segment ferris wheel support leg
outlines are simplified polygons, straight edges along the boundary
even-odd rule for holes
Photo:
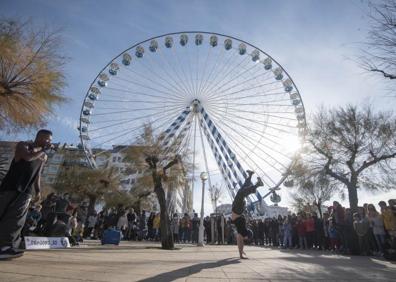
[[[180,127],[182,123],[186,120],[187,116],[189,115],[191,111],[188,106],[175,120],[164,132],[164,138],[163,145],[167,145],[172,137],[174,137],[177,131]]]
[[[232,200],[235,196],[234,188],[232,184],[231,175],[229,171],[227,171],[227,167],[224,162],[221,155],[218,150],[209,134],[207,129],[204,125],[204,124],[201,118],[200,121],[201,125],[203,129],[203,130],[211,149],[214,156],[217,164],[224,179],[228,188],[228,191]]]
[[[216,143],[220,150],[223,155],[224,159],[228,162],[234,163],[238,169],[240,174],[245,178],[249,178],[250,179],[253,172],[250,170],[245,171],[233,152],[228,145],[203,107],[201,107],[200,112],[203,117],[203,120],[213,140],[216,140]],[[229,165],[228,168],[232,171],[235,178],[236,178],[240,187],[244,186],[238,175],[234,167]],[[259,192],[257,190],[256,194],[256,198],[260,200],[262,198]],[[253,201],[249,198],[249,202]]]

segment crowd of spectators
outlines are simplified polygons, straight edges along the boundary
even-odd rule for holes
[[[288,249],[308,249],[329,251],[345,254],[376,255],[381,256],[388,253],[395,248],[396,238],[396,200],[389,200],[389,204],[383,201],[379,202],[380,210],[376,210],[375,206],[371,204],[365,204],[354,213],[348,208],[344,208],[336,201],[320,216],[315,213],[301,212],[283,217],[272,218],[250,219],[248,224],[253,233],[253,239],[249,244]],[[141,240],[160,241],[160,212],[136,211],[132,208],[119,207],[108,209],[104,208],[99,213],[94,209],[89,210],[87,201],[77,205],[71,203],[68,194],[58,196],[54,193],[49,195],[41,204],[31,206],[28,213],[26,223],[22,233],[25,236],[30,235],[53,236],[68,236],[72,245],[77,245],[85,239],[100,239],[103,231],[109,227],[121,231],[123,240]],[[200,219],[196,213],[191,216],[186,213],[182,215],[175,213],[170,219],[170,226],[175,243],[198,243]],[[218,216],[214,218],[205,217],[203,222],[205,241],[220,244],[235,244],[235,229],[230,219],[223,216]]]
[[[396,200],[389,200],[389,205],[383,201],[379,202],[380,210],[378,212],[373,204],[365,204],[354,213],[348,208],[342,207],[338,202],[334,201],[332,206],[320,217],[316,213],[302,212],[282,217],[251,220],[249,224],[253,234],[253,240],[252,244],[277,247],[287,249],[312,249],[328,251],[346,254],[362,255],[393,256],[395,252],[396,236]]]

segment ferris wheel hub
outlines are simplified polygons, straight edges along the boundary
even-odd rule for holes
[[[200,100],[196,99],[194,99],[191,104],[190,108],[194,113],[198,113],[199,112],[201,107],[201,103]]]

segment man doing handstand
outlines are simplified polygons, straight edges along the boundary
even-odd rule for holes
[[[249,231],[246,226],[246,220],[243,214],[245,210],[246,206],[245,198],[249,195],[255,193],[257,188],[258,187],[263,185],[262,181],[261,181],[260,177],[257,177],[257,182],[254,186],[251,181],[251,178],[254,172],[247,170],[248,176],[245,180],[244,184],[242,186],[238,191],[234,199],[232,206],[232,220],[236,227],[237,231],[237,242],[239,253],[241,259],[247,259],[247,257],[242,256],[245,254],[243,250],[244,246],[244,240],[249,238]]]

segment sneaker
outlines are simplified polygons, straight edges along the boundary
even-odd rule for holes
[[[24,251],[20,250],[12,249],[14,248],[10,248],[3,251],[0,251],[0,259],[11,259],[21,257],[24,253]]]

